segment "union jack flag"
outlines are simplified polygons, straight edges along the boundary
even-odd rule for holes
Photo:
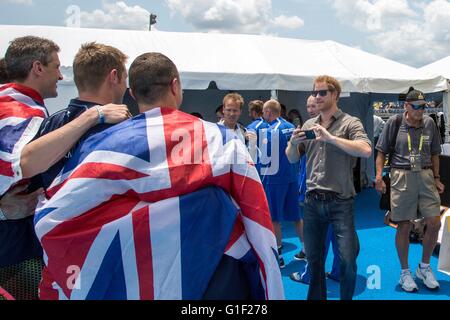
[[[225,254],[241,261],[248,261],[252,259],[256,262],[254,287],[262,291],[262,299],[285,299],[277,259],[276,242],[264,191],[253,163],[243,143],[221,126],[207,122],[172,108],[157,108],[91,136],[83,142],[47,191],[48,200],[35,214],[36,233],[43,246],[45,266],[40,291],[41,299],[201,299],[221,257]]]
[[[33,89],[14,83],[0,86],[0,195],[4,193],[14,184],[22,179],[22,172],[20,166],[20,158],[23,148],[35,137],[44,118],[49,116],[42,97]]]

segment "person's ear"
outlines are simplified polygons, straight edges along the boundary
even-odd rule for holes
[[[109,79],[110,83],[117,84],[121,81],[120,80],[119,78],[117,69],[112,69],[109,74]]]
[[[174,78],[170,84],[170,88],[171,92],[174,96],[177,96],[178,94],[178,90],[179,82],[177,78]]]
[[[136,98],[132,89],[130,87],[129,89],[129,93],[131,97],[135,100],[136,100]]]
[[[43,63],[37,60],[33,62],[32,67],[30,72],[31,72],[37,76],[38,76],[42,75],[43,71]]]

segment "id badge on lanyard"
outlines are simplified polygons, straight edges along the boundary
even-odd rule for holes
[[[409,158],[411,167],[411,171],[416,172],[418,172],[422,170],[422,157],[421,153],[423,146],[424,137],[421,133],[420,139],[418,152],[413,152],[412,148],[411,137],[409,131],[408,132],[408,147],[410,155]]]

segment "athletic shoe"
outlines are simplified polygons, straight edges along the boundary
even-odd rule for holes
[[[416,271],[416,275],[419,279],[423,281],[423,283],[428,289],[433,290],[438,290],[439,288],[439,284],[434,275],[430,266],[425,267],[427,268],[422,268],[421,269],[420,264]]]
[[[401,273],[401,275],[399,283],[404,291],[409,292],[413,292],[418,291],[418,287],[414,280],[410,271],[408,270],[406,271]]]
[[[294,255],[294,259],[297,260],[301,260],[306,261],[307,259],[305,252],[301,251],[300,252]]]
[[[309,282],[305,280],[302,276],[300,272],[294,272],[290,274],[290,279],[294,281],[306,284],[309,284]]]

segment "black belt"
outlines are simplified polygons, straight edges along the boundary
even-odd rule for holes
[[[308,192],[307,192],[306,196],[315,200],[322,201],[332,201],[336,199],[338,195],[338,193],[332,191],[318,190],[313,190]]]
[[[406,170],[410,171],[411,169],[411,167],[410,166],[406,167],[398,166],[391,166],[391,168],[395,169]],[[423,169],[421,170],[425,170],[432,169],[432,166],[426,166],[421,168]]]

